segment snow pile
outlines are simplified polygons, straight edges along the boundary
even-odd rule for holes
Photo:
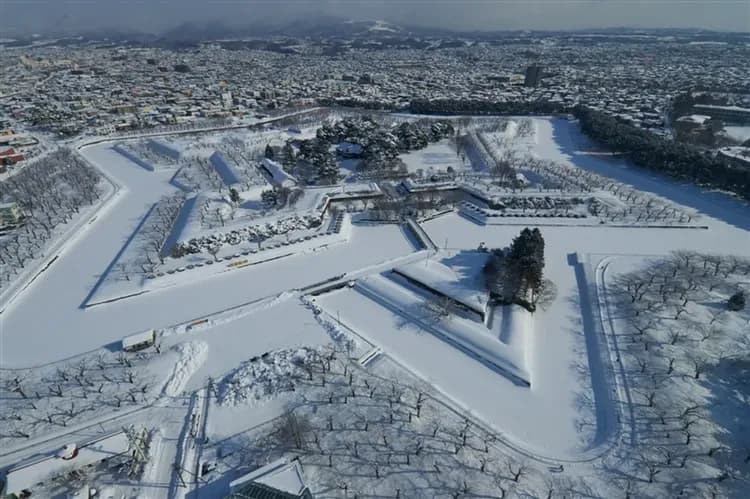
[[[723,129],[725,134],[732,139],[740,142],[744,142],[750,140],[750,126],[727,126]]]
[[[306,347],[297,349],[287,349],[265,354],[245,362],[229,374],[220,382],[218,390],[218,400],[221,405],[235,406],[241,404],[246,404],[268,399],[283,392],[295,390],[295,379],[308,376],[306,366],[310,366],[318,357],[317,350]]]
[[[179,353],[180,357],[176,363],[165,386],[165,395],[173,397],[179,395],[184,389],[192,374],[197,371],[207,358],[208,348],[208,344],[204,342],[193,341],[178,344],[173,348]]]
[[[518,134],[518,130],[519,126],[516,121],[511,120],[507,122],[506,127],[504,133],[504,138],[507,140],[511,140],[515,138]]]

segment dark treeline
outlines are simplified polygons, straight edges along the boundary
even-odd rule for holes
[[[353,98],[324,98],[322,99],[318,99],[318,103],[320,106],[333,107],[341,107],[377,111],[404,111],[396,106],[389,103],[377,101],[369,101]]]
[[[562,103],[546,101],[500,101],[494,102],[478,100],[445,99],[431,100],[426,100],[419,99],[410,101],[409,112],[420,114],[438,114],[447,115],[460,114],[483,115],[503,114],[512,115],[554,114],[569,112],[568,108]]]
[[[580,121],[582,131],[591,138],[613,150],[621,152],[636,165],[680,179],[688,180],[699,185],[717,188],[732,192],[746,199],[750,199],[750,172],[732,166],[728,161],[713,155],[691,145],[666,139],[634,126],[619,121],[614,117],[580,106],[573,110],[574,114]]]

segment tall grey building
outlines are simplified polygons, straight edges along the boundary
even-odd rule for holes
[[[541,81],[543,72],[541,66],[537,65],[531,65],[526,68],[524,84],[527,87],[534,87],[538,86],[539,82]]]

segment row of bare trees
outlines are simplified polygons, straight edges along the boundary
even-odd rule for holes
[[[99,174],[69,149],[62,148],[40,158],[13,176],[0,183],[0,203],[15,202],[21,210],[23,217],[19,225],[0,239],[0,288],[8,286],[29,262],[44,255],[45,250],[49,243],[59,233],[58,229],[78,216],[83,208],[96,202],[102,193]]]
[[[121,354],[110,353],[85,356],[77,360],[29,370],[0,371],[0,397],[4,401],[0,408],[0,443],[29,438],[55,428],[65,427],[105,411],[117,410],[126,406],[140,405],[149,401],[153,395],[154,379],[146,368],[147,362],[155,353]]]
[[[213,118],[211,119],[205,119],[177,124],[163,125],[146,129],[141,128],[120,132],[115,136],[122,137],[130,137],[139,135],[145,133],[160,133],[158,134],[180,132],[209,128],[230,126],[232,123],[230,119],[226,118]]]
[[[155,272],[160,264],[164,264],[171,248],[164,247],[172,231],[175,222],[185,201],[185,193],[180,190],[171,195],[165,196],[156,204],[140,234],[143,241],[140,254],[137,261],[133,262],[137,267],[133,269],[129,268],[127,262],[123,262],[120,269],[125,279],[129,280],[130,272],[149,274]]]
[[[594,215],[605,221],[627,223],[644,223],[683,224],[692,222],[694,216],[681,208],[624,184],[582,169],[548,160],[543,160],[531,157],[526,157],[521,161],[526,168],[544,178],[539,189],[558,190],[562,192],[593,192],[597,190],[611,192],[623,205],[614,205],[602,204]]]

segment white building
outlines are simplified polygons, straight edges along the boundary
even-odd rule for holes
[[[296,178],[284,171],[280,164],[268,158],[263,158],[262,164],[262,168],[267,177],[269,182],[275,186],[280,187],[286,187],[290,188],[295,186],[297,183]]]

